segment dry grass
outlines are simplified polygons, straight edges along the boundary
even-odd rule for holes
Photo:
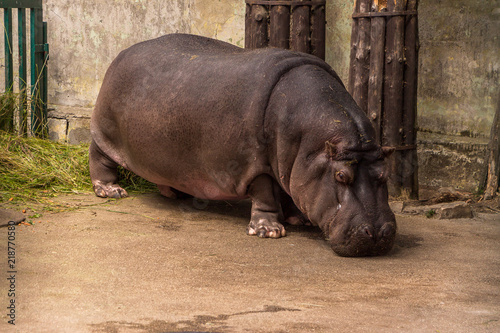
[[[59,193],[68,193],[91,192],[92,189],[88,167],[88,144],[76,145],[63,144],[35,138],[25,138],[0,131],[0,203],[13,197],[24,200],[35,200],[39,197],[55,195]],[[120,173],[121,185],[129,191],[150,192],[155,190],[155,186],[141,178],[121,168]]]

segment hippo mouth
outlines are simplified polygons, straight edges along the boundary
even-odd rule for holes
[[[360,218],[354,218],[341,221],[339,216],[340,204],[331,223],[332,228],[329,231],[329,241],[332,249],[337,255],[345,257],[377,256],[387,254],[393,247],[397,229],[395,221],[390,221],[383,223],[378,227],[374,224],[367,223],[367,219],[363,219],[363,222],[359,223]]]

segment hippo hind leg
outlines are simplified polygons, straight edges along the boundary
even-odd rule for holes
[[[256,235],[265,238],[279,238],[285,236],[286,234],[284,227],[279,221],[281,218],[281,211],[278,199],[279,194],[279,190],[278,186],[272,178],[268,175],[260,175],[251,183],[249,190],[249,196],[251,197],[252,201],[251,219],[246,231],[248,235]]]
[[[97,196],[102,197],[120,198],[127,197],[128,195],[127,191],[122,188],[117,184],[118,178],[117,163],[112,160],[100,150],[96,143],[92,140],[89,150],[89,166],[91,179],[94,191]]]

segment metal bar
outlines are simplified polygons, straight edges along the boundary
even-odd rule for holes
[[[5,68],[6,66],[5,73],[5,92],[12,92],[13,88],[13,50],[12,39],[12,9],[8,8],[4,10],[5,43],[4,47],[5,51],[5,63],[6,61]]]
[[[410,145],[406,145],[396,146],[394,147],[396,151],[400,151],[415,150],[417,149],[417,145],[416,144],[412,144]]]
[[[44,114],[43,95],[43,83],[42,74],[44,63],[44,58],[43,47],[41,53],[38,45],[43,45],[43,29],[42,9],[31,9],[31,63],[31,86],[32,90],[31,101],[32,110],[31,119],[32,131],[34,135],[40,136],[44,136],[44,125],[46,122],[46,114]]]
[[[36,109],[36,105],[37,85],[35,84],[36,80],[36,67],[34,59],[35,59],[35,44],[36,46],[35,37],[35,9],[30,9],[30,68],[31,66],[30,75],[30,79],[31,101],[30,105],[31,109],[31,131],[33,134],[34,122],[34,116]]]
[[[43,91],[42,95],[43,101],[43,114],[44,120],[43,124],[44,128],[44,134],[48,134],[47,122],[48,102],[48,68],[47,68],[49,56],[49,47],[48,49],[49,44],[47,42],[48,38],[47,33],[47,22],[43,22],[43,47],[44,45],[43,54],[43,69],[42,74],[43,78],[42,83],[43,81]]]
[[[19,133],[23,135],[27,135],[27,109],[26,111],[27,103],[27,62],[26,39],[26,10],[23,8],[18,8],[18,36],[19,58],[19,94]]]
[[[26,8],[24,9],[36,8],[41,9],[42,7],[42,0],[2,0],[0,4],[1,9],[2,8]]]

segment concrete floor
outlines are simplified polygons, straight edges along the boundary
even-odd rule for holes
[[[395,248],[388,256],[369,258],[344,258],[336,256],[322,238],[319,228],[287,226],[287,237],[280,239],[261,239],[244,234],[250,210],[249,203],[204,202],[191,200],[173,201],[156,194],[139,195],[116,201],[109,201],[87,194],[58,197],[57,201],[80,209],[58,213],[45,213],[31,226],[20,225],[16,229],[16,278],[15,282],[16,326],[9,325],[7,315],[9,280],[5,263],[0,281],[1,332],[106,332],[111,333],[158,332],[500,332],[500,214],[481,214],[473,219],[441,220],[398,215],[399,233]],[[0,247],[2,262],[7,262],[7,228],[2,228]],[[21,207],[3,203],[3,218]]]

